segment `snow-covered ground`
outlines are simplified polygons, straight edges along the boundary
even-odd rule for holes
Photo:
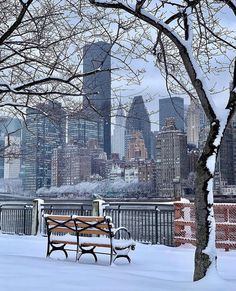
[[[109,264],[109,256],[98,256],[98,263],[94,263],[93,259],[88,255],[84,255],[79,263],[75,261],[75,255],[72,251],[67,260],[59,253],[52,258],[45,258],[46,246],[46,238],[41,236],[30,236],[0,235],[0,291],[7,291],[79,291],[170,291],[236,291],[236,274],[235,270],[236,262],[236,251],[227,252],[221,251],[218,252],[218,269],[220,277],[215,274],[209,274],[208,278],[194,283],[192,281],[194,248],[185,246],[174,248],[163,246],[153,246],[137,244],[136,250],[131,253],[132,263],[128,264],[125,260],[121,259],[111,266]]]

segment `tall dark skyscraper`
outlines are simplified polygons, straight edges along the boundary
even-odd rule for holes
[[[65,143],[66,131],[66,116],[64,111],[62,108],[60,103],[54,102],[55,103],[38,104],[36,109],[27,109],[26,114],[26,120],[27,128],[23,129],[22,164],[22,174],[23,190],[34,193],[38,188],[51,186],[51,161],[53,149]],[[47,114],[42,114],[43,112]]]
[[[162,128],[165,124],[165,120],[168,118],[173,117],[175,120],[176,128],[184,132],[184,99],[179,97],[171,97],[173,98],[168,98],[160,99],[159,102],[159,129],[161,130]]]
[[[148,154],[148,158],[151,158],[151,126],[148,112],[145,106],[142,96],[135,96],[132,103],[126,119],[126,151],[127,149],[128,140],[132,135],[132,131],[140,131],[142,134],[145,144],[146,149]]]
[[[87,98],[84,99],[84,108],[90,107],[88,108],[94,107],[98,113],[97,115],[103,116],[104,124],[104,150],[109,158],[111,154],[111,70],[111,59],[110,55],[111,45],[108,43],[100,41],[101,42],[91,43],[84,46],[83,55],[83,72],[85,73],[90,72],[99,68],[101,71],[83,78],[83,90]]]

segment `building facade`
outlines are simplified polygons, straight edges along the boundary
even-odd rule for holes
[[[125,155],[125,123],[126,125],[125,113],[124,109],[123,109],[121,104],[119,104],[115,119],[115,123],[112,138],[112,153],[117,153],[119,154],[119,158],[122,159]]]
[[[20,148],[21,150],[21,137],[19,136],[6,136],[5,138],[5,142],[6,148],[4,152],[4,179],[18,179],[20,175],[21,161]],[[8,142],[11,145],[7,146]]]
[[[53,149],[52,160],[52,186],[56,186],[59,187],[63,185],[75,185],[83,181],[89,181],[91,174],[91,157],[88,153],[88,151],[84,149],[80,149],[77,145],[72,145],[68,144],[63,147],[60,147]]]
[[[14,171],[13,176],[19,178],[19,166],[20,161],[19,152],[19,148],[21,143],[22,131],[22,122],[18,118],[2,116],[0,118],[0,178],[10,178],[11,174],[9,171]]]
[[[145,142],[142,135],[142,132],[138,131],[134,131],[131,133],[131,137],[129,138],[126,155],[126,159],[127,161],[132,160],[143,160],[147,159],[147,150],[145,146]]]
[[[66,134],[66,115],[60,103],[56,102],[50,102],[45,104],[38,104],[35,109],[31,109],[27,108],[26,115],[26,120],[27,128],[24,128],[23,132],[22,155],[22,170],[23,190],[29,192],[33,193],[42,187],[51,187],[51,161],[53,149],[65,144]]]
[[[206,120],[207,120],[204,112],[200,104],[195,100],[191,100],[191,102],[188,108],[187,113],[186,121],[187,135],[187,142],[188,144],[192,144],[199,148],[199,136],[201,131],[207,124]]]
[[[143,98],[142,96],[136,96],[133,100],[126,119],[126,123],[125,142],[125,146],[126,156],[127,154],[129,141],[132,137],[132,132],[135,131],[140,131],[144,140],[145,145],[147,152],[147,157],[150,159],[152,156],[151,148],[152,150],[151,141],[151,126],[148,112],[144,103]]]
[[[167,98],[159,99],[159,129],[161,130],[164,125],[165,127],[165,120],[168,118],[173,118],[175,119],[176,127],[177,129],[182,131],[183,133],[185,129],[184,124],[184,99],[180,97],[170,97],[172,98]]]
[[[214,188],[216,193],[220,194],[224,194],[223,191],[228,185],[236,185],[236,117],[235,113],[225,131],[224,136],[222,140],[219,153],[217,158],[215,174],[214,179]]]
[[[111,49],[111,45],[105,42],[99,41],[100,42],[85,44],[83,51],[83,72],[86,73],[99,69],[100,71],[90,75],[83,77],[83,90],[85,94],[88,94],[84,100],[83,105],[85,109],[89,109],[94,108],[98,115],[103,117],[104,137],[104,150],[109,158],[111,154],[111,57],[110,53]]]
[[[155,192],[157,187],[157,175],[156,162],[152,161],[146,161],[148,162],[141,163],[139,164],[138,169],[138,178],[139,182],[144,183],[148,183],[150,188],[149,187],[150,191],[151,191]]]
[[[175,118],[168,118],[166,121],[166,125],[162,127],[162,130],[158,133],[157,138],[156,152],[157,160],[157,175],[158,191],[160,196],[174,197],[175,193],[175,184],[178,183],[187,178],[188,171],[187,168],[188,165],[187,160],[187,136],[182,131],[177,129],[175,125]]]
[[[102,119],[97,116],[96,116],[90,111],[85,112],[85,110],[83,110],[72,115],[68,116],[68,126],[67,124],[68,132],[68,143],[71,144],[77,144],[83,147],[86,147],[89,141],[93,140],[97,142],[99,147],[104,148],[104,126],[103,119]]]

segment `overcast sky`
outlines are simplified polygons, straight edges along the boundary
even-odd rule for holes
[[[144,66],[146,71],[143,77],[143,79],[140,85],[125,86],[121,84],[122,89],[127,89],[124,93],[124,91],[121,92],[121,96],[131,96],[131,98],[137,95],[143,95],[144,99],[149,99],[149,97],[153,97],[153,101],[145,103],[149,112],[158,111],[159,109],[159,102],[158,102],[160,98],[169,98],[165,85],[165,81],[156,67],[154,65],[153,60],[150,56],[149,62],[142,64],[136,63],[135,66],[140,67]],[[236,25],[235,16],[227,10],[222,15],[223,20],[226,25],[233,30],[236,31]],[[222,78],[222,74],[219,76],[211,76],[215,83],[217,87],[223,83],[225,87],[228,87],[231,80],[229,72],[225,72]],[[224,94],[216,94],[215,99],[219,105],[225,108],[228,96],[226,91]],[[152,130],[159,130],[158,121],[159,117],[158,113],[154,113],[156,114],[151,114]],[[190,103],[189,97],[185,95],[185,105]],[[232,51],[229,56],[232,60],[235,55]],[[224,63],[226,60],[223,55],[222,60]],[[125,100],[125,98],[122,99]]]

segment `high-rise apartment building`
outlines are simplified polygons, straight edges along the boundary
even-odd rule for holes
[[[56,186],[58,187],[64,185],[75,185],[83,181],[89,181],[91,174],[91,156],[89,155],[87,150],[83,148],[80,148],[76,145],[72,145],[69,144],[53,149],[52,160],[52,186]]]
[[[166,125],[162,127],[162,130],[158,133],[157,138],[156,153],[157,161],[157,179],[159,195],[162,196],[166,196],[170,197],[175,195],[175,182],[181,183],[181,181],[187,177],[187,136],[182,131],[177,129],[175,125],[175,118],[168,118],[166,121]]]
[[[180,97],[173,97],[171,98],[167,98],[159,99],[159,129],[161,130],[164,125],[165,127],[165,120],[170,117],[175,119],[176,127],[177,129],[182,131],[183,133],[184,131],[184,99]]]
[[[152,161],[149,161],[141,163],[138,166],[138,178],[139,182],[144,183],[148,183],[149,185],[149,190],[155,192],[156,190],[157,183],[156,168],[156,162]]]
[[[147,149],[147,153],[149,160],[152,156],[151,149],[152,149],[151,144],[151,126],[148,112],[144,103],[142,96],[136,96],[134,98],[128,113],[126,121],[125,143],[125,150],[127,154],[129,139],[132,138],[132,132],[135,131],[140,131],[143,137],[146,149]]]
[[[51,186],[51,161],[53,149],[65,144],[66,130],[66,115],[60,103],[56,102],[51,102],[44,104],[38,104],[35,109],[27,109],[26,114],[26,120],[27,128],[25,128],[23,132],[22,160],[22,168],[23,190],[34,193],[38,189],[42,187],[47,187]]]
[[[124,109],[123,109],[121,104],[120,103],[116,114],[114,128],[112,138],[112,153],[117,153],[119,154],[119,158],[122,159],[125,155],[125,126],[126,122]]]
[[[105,42],[99,41],[100,42],[85,44],[83,51],[83,72],[86,73],[99,69],[99,72],[83,77],[83,91],[87,95],[83,102],[84,108],[94,108],[97,113],[97,116],[102,116],[104,125],[104,150],[109,158],[111,154],[111,58],[110,54],[111,46],[110,44]]]

